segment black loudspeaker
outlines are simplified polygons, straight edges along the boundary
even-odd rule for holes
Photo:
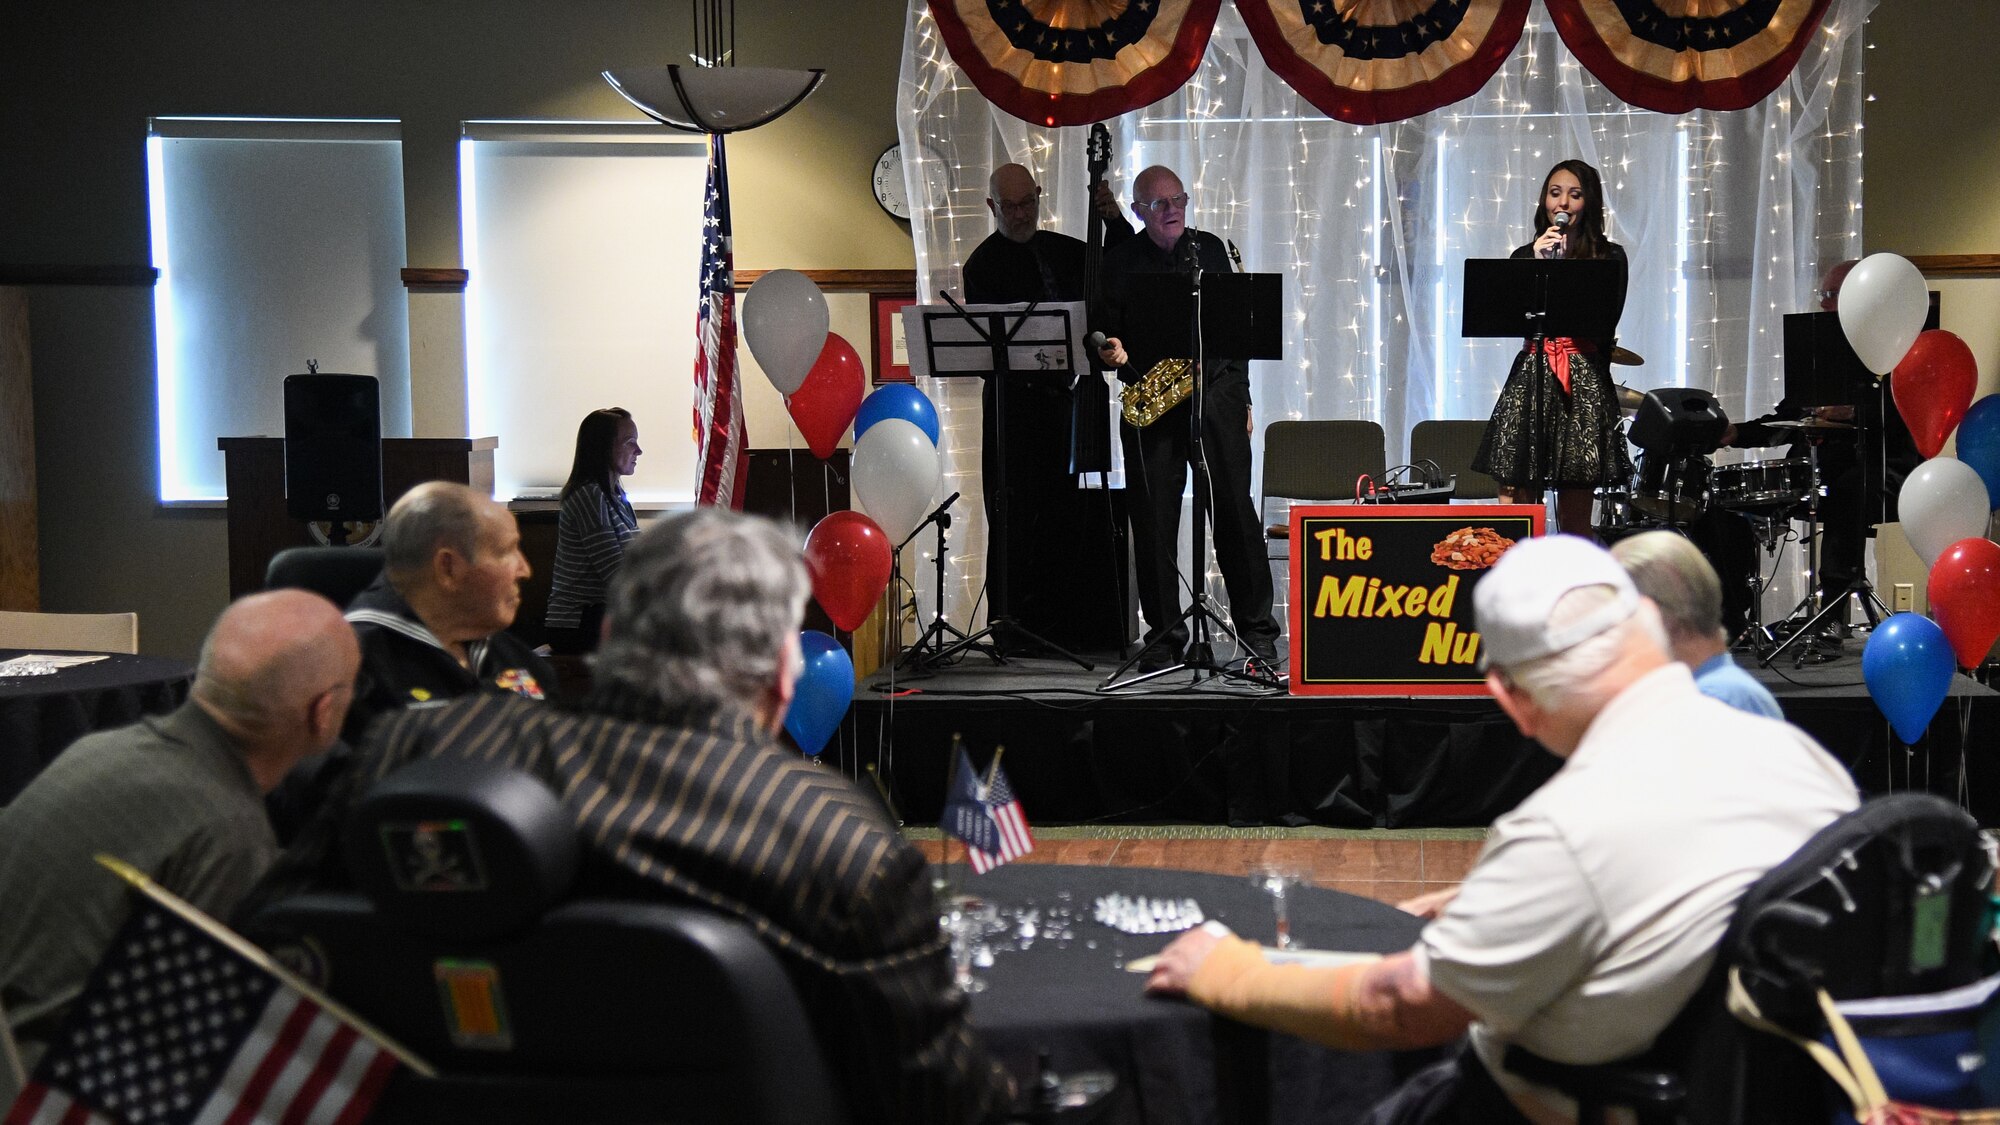
[[[1730,422],[1712,393],[1692,388],[1665,388],[1647,392],[1628,431],[1630,442],[1649,453],[1666,454],[1670,452],[1708,454],[1715,450]]]
[[[288,376],[284,383],[287,514],[300,520],[339,522],[377,520],[383,515],[379,386],[375,377],[349,374],[305,374]]]

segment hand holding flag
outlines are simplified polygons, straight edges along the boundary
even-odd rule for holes
[[[122,861],[100,855],[103,863],[143,892],[4,1120],[5,1125],[76,1123],[135,1125],[291,1121],[345,1125],[363,1120],[400,1062],[429,1077],[431,1069],[271,962],[263,953]]]

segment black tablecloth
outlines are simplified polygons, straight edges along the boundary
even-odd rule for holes
[[[148,656],[112,654],[103,660],[62,669],[51,675],[0,678],[0,807],[8,803],[52,760],[83,734],[131,723],[144,715],[168,712],[185,700],[194,670],[184,661]],[[26,653],[22,650],[0,649],[0,662]]]
[[[1269,899],[1242,878],[1170,870],[1014,864],[976,876],[961,865],[953,878],[959,890],[1006,907],[1069,907],[1079,916],[1067,945],[1040,937],[1025,950],[999,949],[991,968],[977,972],[989,988],[972,996],[972,1022],[992,1050],[1024,1080],[1035,1075],[1038,1051],[1048,1050],[1057,1072],[1107,1068],[1118,1075],[1121,1088],[1096,1125],[1303,1122],[1337,1125],[1355,1120],[1410,1070],[1435,1056],[1339,1052],[1217,1018],[1183,1001],[1145,997],[1142,977],[1117,967],[1125,961],[1160,951],[1174,935],[1127,935],[1091,920],[1094,899],[1113,892],[1155,898],[1195,898],[1206,916],[1219,919],[1243,936],[1269,944],[1275,928]],[[1388,905],[1332,891],[1301,887],[1291,895],[1292,930],[1298,944],[1319,949],[1390,952],[1410,947],[1423,923]]]

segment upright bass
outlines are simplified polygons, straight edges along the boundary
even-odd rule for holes
[[[1079,370],[1073,394],[1069,472],[1073,475],[1111,471],[1110,395],[1106,382],[1092,364]],[[1090,321],[1097,324],[1101,310],[1102,262],[1106,222],[1095,206],[1095,195],[1109,167],[1111,148],[1109,130],[1101,121],[1092,125],[1086,147],[1089,179],[1086,197],[1089,201],[1084,276],[1084,296]]]

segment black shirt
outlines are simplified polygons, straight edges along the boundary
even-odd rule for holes
[[[1192,350],[1191,336],[1183,332],[1160,333],[1142,328],[1132,278],[1141,274],[1191,273],[1191,261],[1198,260],[1204,272],[1229,272],[1233,268],[1222,240],[1211,234],[1188,227],[1171,251],[1163,250],[1149,237],[1135,237],[1106,252],[1104,260],[1104,332],[1121,340],[1129,356],[1128,368],[1120,377],[1141,378],[1162,358],[1188,358]],[[1205,378],[1210,387],[1231,378],[1248,381],[1247,362],[1241,359],[1220,359],[1210,355],[1205,366]]]

